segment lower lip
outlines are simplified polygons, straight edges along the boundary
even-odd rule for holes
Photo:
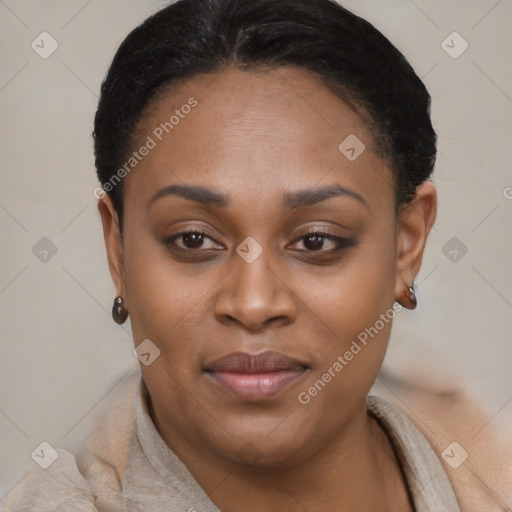
[[[274,372],[252,374],[248,373],[216,372],[209,372],[208,374],[212,380],[233,395],[244,400],[253,401],[265,400],[275,396],[294,383],[304,374],[305,370],[282,370]]]

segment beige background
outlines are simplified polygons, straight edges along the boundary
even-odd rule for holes
[[[0,73],[1,146],[0,231],[3,239],[0,254],[0,433],[0,498],[12,487],[30,462],[30,454],[42,440],[58,447],[71,447],[79,427],[135,364],[129,325],[117,327],[109,317],[114,290],[107,268],[100,223],[92,191],[97,185],[94,173],[91,132],[99,87],[115,50],[130,29],[164,4],[153,0],[0,0],[0,35],[2,62]],[[512,422],[512,187],[512,66],[511,0],[346,0],[343,4],[372,22],[402,50],[425,82],[433,98],[433,120],[441,140],[435,180],[440,194],[439,216],[418,281],[419,309],[398,315],[386,364],[396,374],[406,373],[420,363],[438,383],[444,375],[456,375],[488,405],[488,422]],[[60,46],[48,59],[42,59],[30,46],[43,30],[49,32]],[[469,43],[469,48],[455,60],[440,45],[455,30]],[[43,236],[51,240],[58,251],[44,263],[32,251]],[[447,244],[455,236],[468,250],[467,255]],[[462,46],[454,40],[454,52]]]

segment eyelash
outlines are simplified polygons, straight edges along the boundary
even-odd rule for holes
[[[309,237],[316,236],[320,238],[334,242],[336,245],[333,249],[327,250],[319,249],[321,250],[300,250],[300,252],[307,253],[319,253],[328,254],[352,247],[356,246],[356,241],[353,239],[335,236],[325,232],[319,231],[310,231],[303,234],[291,244],[294,244]],[[177,240],[191,234],[202,235],[212,241],[218,243],[204,232],[196,230],[188,230],[177,233],[166,238],[164,242],[165,246],[169,248],[170,245],[173,245],[175,249],[186,252],[197,252],[206,250],[201,248],[197,249],[194,249],[179,247],[175,245],[175,240]],[[219,250],[217,249],[206,249],[207,250]]]

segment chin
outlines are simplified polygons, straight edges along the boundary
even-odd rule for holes
[[[311,446],[311,441],[314,436],[313,431],[311,436],[306,435],[305,429],[295,422],[292,430],[286,419],[256,422],[252,420],[249,424],[241,424],[226,425],[226,430],[222,430],[218,436],[207,435],[205,441],[216,454],[232,463],[250,468],[284,468],[293,464],[305,455],[306,447]],[[229,432],[236,432],[231,436]]]

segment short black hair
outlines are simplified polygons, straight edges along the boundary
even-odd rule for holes
[[[435,164],[437,137],[431,122],[431,98],[425,86],[406,59],[394,45],[370,23],[347,10],[333,0],[178,0],[155,13],[132,31],[121,44],[102,83],[99,103],[95,117],[93,135],[97,175],[102,186],[109,193],[122,225],[123,210],[122,181],[116,186],[105,187],[133,151],[134,136],[138,123],[152,100],[166,87],[202,74],[220,72],[231,64],[244,71],[292,66],[306,70],[317,75],[328,88],[361,112],[374,138],[374,148],[394,172],[397,207],[411,200],[418,185],[430,178]]]

